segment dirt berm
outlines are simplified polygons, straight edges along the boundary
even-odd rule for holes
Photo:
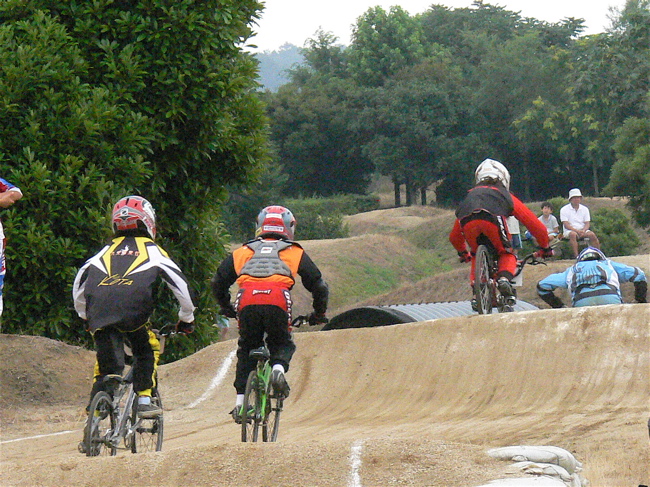
[[[86,458],[76,451],[83,423],[82,409],[94,354],[42,338],[1,336],[0,343],[0,370],[2,374],[2,485],[41,486],[170,486],[203,485],[226,486],[474,486],[505,476],[507,465],[486,456],[488,448],[513,445],[553,445],[570,451],[585,465],[582,475],[591,481],[591,487],[634,486],[648,483],[649,450],[648,427],[650,387],[650,304],[632,304],[591,308],[532,311],[488,316],[474,316],[384,327],[296,334],[298,348],[288,378],[293,389],[284,410],[278,444],[241,444],[238,428],[226,414],[232,408],[234,362],[227,367],[236,345],[234,340],[218,343],[180,361],[161,367],[161,388],[165,404],[165,444],[162,452],[134,455],[121,449],[116,457]],[[7,360],[8,349],[51,367],[42,374],[54,388],[46,400],[21,400],[16,374],[38,387],[35,368]]]

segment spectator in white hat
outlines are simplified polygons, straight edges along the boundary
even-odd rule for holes
[[[569,191],[569,203],[560,209],[560,219],[563,226],[563,238],[569,240],[574,259],[578,256],[578,242],[582,240],[588,241],[588,246],[600,249],[600,244],[598,238],[590,228],[590,212],[588,208],[581,204],[582,200],[582,195],[580,189],[574,188]]]

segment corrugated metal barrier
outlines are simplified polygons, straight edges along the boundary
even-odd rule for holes
[[[332,318],[328,324],[324,326],[322,330],[383,326],[404,323],[417,322],[443,318],[473,315],[477,313],[472,310],[469,300],[460,302],[428,303],[382,306],[370,306],[351,309]],[[518,301],[514,307],[514,311],[521,311],[539,309],[535,306],[523,301]],[[496,313],[496,309],[492,311]]]

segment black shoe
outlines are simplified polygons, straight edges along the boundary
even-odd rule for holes
[[[505,297],[515,297],[516,295],[515,291],[509,279],[505,277],[500,277],[497,281],[497,286],[500,293]]]
[[[271,380],[272,385],[275,392],[285,397],[288,397],[290,392],[290,388],[286,380],[282,371],[277,369],[272,371]]]
[[[474,312],[478,312],[478,303],[476,299],[474,299],[476,298],[472,299],[470,303],[471,305],[471,307]]]
[[[139,418],[144,419],[150,419],[155,418],[159,416],[163,413],[162,409],[158,406],[152,403],[148,404],[138,404],[137,409],[137,414]]]
[[[239,406],[235,406],[229,413],[237,424],[242,424],[243,412],[243,405]],[[250,404],[249,409],[247,416],[247,422],[250,423],[253,415],[254,415],[254,408]]]

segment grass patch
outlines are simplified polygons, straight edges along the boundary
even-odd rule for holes
[[[429,251],[419,249],[409,255],[397,255],[388,263],[375,263],[361,257],[342,257],[338,259],[336,272],[337,276],[336,285],[330,287],[330,300],[332,308],[342,307],[374,296],[391,292],[402,284],[415,282],[437,273],[448,271],[452,268]]]

